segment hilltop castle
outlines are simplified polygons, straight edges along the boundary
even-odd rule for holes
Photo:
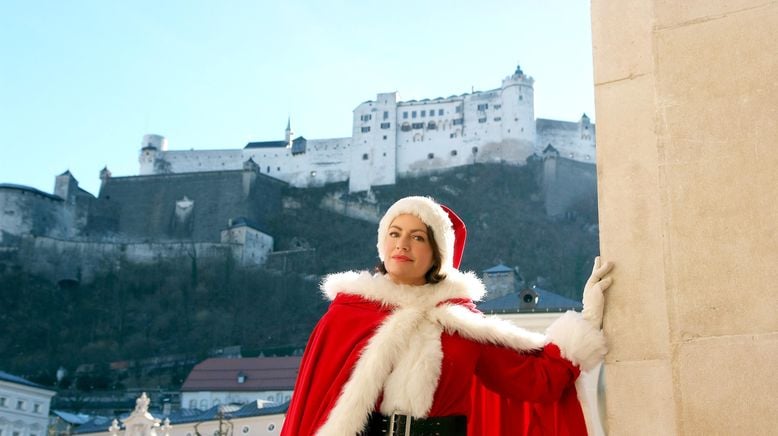
[[[303,188],[347,181],[350,193],[370,191],[371,187],[394,184],[398,177],[413,177],[468,164],[495,162],[522,165],[532,158],[543,161],[543,189],[547,214],[554,216],[561,215],[582,198],[596,197],[594,126],[585,114],[577,123],[534,118],[533,79],[517,68],[497,89],[416,101],[398,101],[397,93],[380,93],[375,100],[359,104],[354,111],[351,137],[312,140],[294,136],[289,122],[284,140],[248,143],[243,149],[169,151],[165,137],[146,134],[140,154],[140,171],[138,176],[114,177],[106,167],[100,172],[101,186],[97,197],[81,189],[70,171],[57,176],[53,195],[15,184],[0,184],[0,265],[23,265],[25,269],[59,280],[88,280],[94,272],[122,261],[146,263],[184,256],[206,258],[230,255],[242,265],[260,265],[283,254],[278,252],[268,225],[285,205],[283,193],[287,186]],[[337,198],[330,198],[322,206],[361,219],[376,219],[380,212],[376,204],[340,205]]]
[[[321,186],[328,183],[349,181],[349,192],[364,192],[375,186],[394,184],[397,177],[412,177],[438,170],[480,162],[502,162],[521,165],[532,155],[541,155],[550,144],[564,158],[592,165],[595,161],[595,143],[594,126],[585,114],[577,123],[534,118],[534,80],[518,67],[513,74],[503,79],[501,86],[491,90],[431,99],[399,101],[397,92],[377,94],[376,99],[359,104],[353,112],[353,126],[351,137],[320,139],[307,139],[303,136],[295,137],[288,122],[283,140],[248,143],[243,149],[219,150],[168,150],[166,138],[158,135],[145,135],[140,155],[140,175],[203,172],[241,169],[247,161],[256,165],[260,173],[286,182],[295,187]]]

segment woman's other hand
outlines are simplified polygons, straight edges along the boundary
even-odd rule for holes
[[[594,265],[592,273],[585,286],[583,294],[583,309],[582,316],[594,326],[599,329],[602,324],[604,305],[604,292],[612,284],[613,280],[608,274],[613,267],[613,263],[609,262],[602,264],[599,256],[594,259]]]

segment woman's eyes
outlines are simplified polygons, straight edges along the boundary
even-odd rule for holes
[[[411,238],[416,241],[421,242],[425,242],[425,240],[424,236],[420,235],[411,235]],[[400,233],[401,232],[393,231],[388,234],[391,238],[397,238],[401,236]]]

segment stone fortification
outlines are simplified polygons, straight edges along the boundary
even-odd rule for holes
[[[96,271],[113,267],[123,261],[138,263],[151,263],[170,258],[220,258],[231,256],[241,265],[262,265],[273,250],[273,239],[266,229],[272,217],[277,216],[281,206],[281,190],[287,184],[261,174],[257,165],[250,160],[240,170],[111,178],[106,168],[101,173],[102,183],[99,196],[95,197],[79,188],[77,180],[68,172],[56,177],[55,194],[47,194],[31,188],[8,184],[0,185],[0,209],[5,217],[0,223],[0,265],[23,265],[25,269],[55,280],[90,280]]]

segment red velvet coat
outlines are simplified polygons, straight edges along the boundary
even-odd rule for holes
[[[404,412],[418,417],[467,415],[469,435],[526,434],[585,435],[586,427],[574,384],[580,368],[592,366],[604,353],[603,336],[573,312],[566,314],[549,329],[548,336],[528,332],[498,319],[485,317],[476,311],[471,300],[483,296],[483,286],[475,276],[456,272],[439,284],[417,287],[396,285],[382,275],[347,273],[329,276],[323,287],[332,304],[315,328],[306,348],[292,399],[281,434],[286,436],[319,435],[354,435],[363,428],[371,412]]]

